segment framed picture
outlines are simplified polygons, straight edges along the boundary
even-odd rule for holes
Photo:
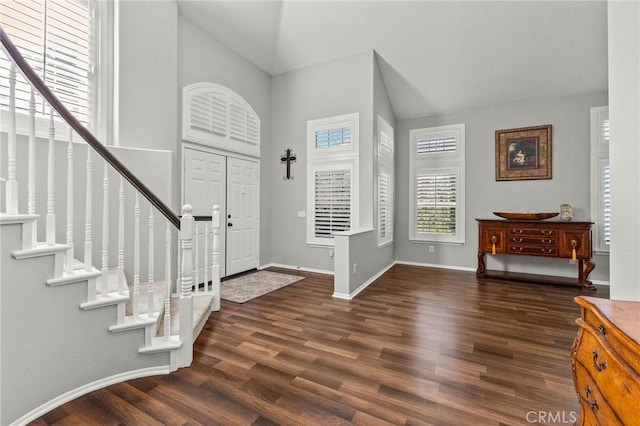
[[[552,178],[552,152],[551,147],[552,141],[551,124],[531,127],[500,130],[495,131],[496,181],[550,179]]]

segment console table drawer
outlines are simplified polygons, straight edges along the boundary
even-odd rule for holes
[[[509,244],[507,248],[507,254],[517,254],[539,256],[546,256],[557,257],[558,251],[555,246],[551,246],[545,247],[546,246],[524,245],[517,245]]]
[[[557,239],[554,237],[547,237],[517,236],[509,236],[509,244],[528,245],[536,245],[551,246],[555,247],[557,244]]]
[[[528,236],[541,237],[539,236],[546,237],[556,237],[558,233],[557,229],[536,228],[514,227],[509,227],[508,232],[509,236]]]

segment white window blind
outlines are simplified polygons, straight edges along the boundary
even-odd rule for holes
[[[591,108],[591,220],[595,223],[594,230],[594,248],[596,252],[608,252],[611,241],[611,172],[609,162],[610,126],[608,106]]]
[[[377,171],[377,220],[378,230],[377,241],[378,247],[393,241],[393,222],[394,206],[393,202],[394,196],[393,190],[394,180],[394,131],[390,124],[385,121],[382,117],[378,116],[378,120],[377,124],[378,128]]]
[[[260,119],[250,104],[234,91],[222,85],[211,83],[194,83],[183,88],[182,138],[188,141],[243,154],[260,157]]]
[[[609,245],[611,242],[611,201],[610,186],[611,188],[610,179],[610,168],[608,162],[602,167],[602,185],[603,203],[602,210],[603,218],[602,222],[603,226],[602,232],[603,234],[604,244]]]
[[[314,185],[315,189],[314,204],[314,234],[315,238],[333,238],[333,232],[349,230],[351,221],[351,171],[348,169],[339,169],[319,170],[315,171]]]
[[[432,173],[426,172],[419,172],[416,176],[416,232],[420,234],[456,235],[457,187],[458,186],[456,173]]]
[[[89,123],[94,101],[93,92],[93,68],[92,64],[94,53],[92,46],[93,28],[92,16],[88,1],[68,0],[35,0],[31,1],[19,1],[3,2],[0,23],[32,67],[38,72],[48,86],[76,117],[85,124]],[[0,61],[2,77],[0,88],[0,106],[8,108],[8,78],[10,62],[3,56]],[[16,108],[27,112],[30,96],[30,86],[19,77],[16,89]],[[38,98],[36,108],[40,114],[48,114],[48,107]]]
[[[465,243],[464,212],[465,208],[464,197],[464,175],[465,165],[464,152],[465,124],[459,124],[421,129],[410,130],[410,156],[411,180],[410,239],[416,241],[459,243]]]

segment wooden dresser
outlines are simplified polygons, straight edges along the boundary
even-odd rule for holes
[[[587,278],[596,265],[592,260],[592,222],[571,221],[503,220],[477,219],[479,228],[479,242],[477,276],[481,278],[490,277],[547,283],[577,285],[595,289]],[[562,258],[575,260],[578,266],[578,279],[568,279],[564,277],[552,277],[541,275],[522,274],[499,271],[491,271],[486,269],[485,257],[487,253],[493,255],[501,254],[535,256],[553,258]]]
[[[571,366],[580,406],[578,425],[640,425],[640,302],[616,301],[583,296],[579,296],[574,299],[581,308],[581,318],[576,320],[579,328],[571,353]]]

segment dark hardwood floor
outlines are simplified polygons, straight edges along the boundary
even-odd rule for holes
[[[307,279],[244,304],[223,301],[221,311],[213,313],[196,342],[193,365],[168,375],[134,380],[114,385],[78,398],[39,418],[33,425],[67,424],[126,425],[271,425],[386,424],[427,425],[513,425],[570,423],[578,408],[570,370],[569,352],[577,329],[574,321],[580,313],[572,298],[585,292],[579,288],[490,280],[479,282],[474,273],[396,265],[351,301],[331,298],[333,277],[301,272]],[[600,287],[589,295],[609,298],[608,287]]]

